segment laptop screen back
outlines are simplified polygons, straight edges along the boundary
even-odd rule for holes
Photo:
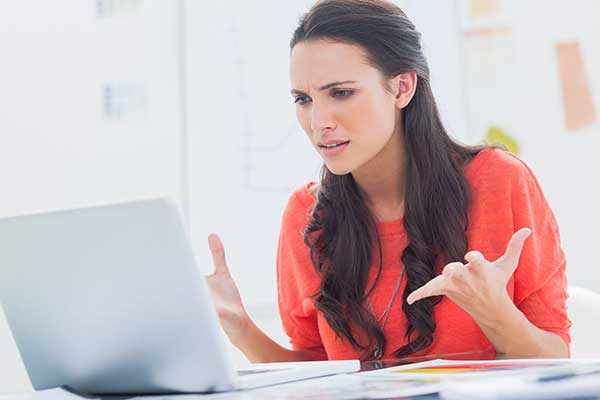
[[[236,378],[204,279],[195,264],[189,243],[175,206],[163,198],[150,200],[0,219],[0,300],[34,388],[39,390],[66,384],[85,393],[142,393],[203,392],[232,388]]]

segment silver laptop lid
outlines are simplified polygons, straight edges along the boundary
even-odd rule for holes
[[[204,278],[196,267],[189,243],[175,206],[165,198],[0,219],[0,300],[34,388],[39,390],[64,385],[88,393],[146,393],[199,392],[230,389],[235,383],[235,374]]]

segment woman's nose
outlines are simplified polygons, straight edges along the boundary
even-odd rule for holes
[[[326,107],[322,106],[316,106],[314,103],[311,112],[311,130],[316,133],[320,133],[326,130],[334,130],[336,126],[335,121],[332,114]]]

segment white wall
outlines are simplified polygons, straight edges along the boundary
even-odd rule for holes
[[[140,197],[158,194],[167,194],[181,200],[180,140],[178,53],[176,10],[173,2],[156,2],[128,1],[132,6],[120,13],[117,7],[115,15],[98,16],[95,1],[24,1],[5,3],[0,18],[0,46],[2,52],[0,83],[0,179],[3,188],[0,215],[4,215]],[[111,90],[111,105],[105,104],[106,90]]]
[[[438,1],[434,0],[399,0],[394,2],[400,6],[422,34],[423,47],[429,63],[432,87],[441,115],[444,124],[450,135],[459,141],[468,142],[472,140],[469,132],[463,76],[463,63],[460,50],[460,22],[457,10],[457,0]]]
[[[123,0],[77,1],[62,0],[52,1],[22,0],[2,3],[0,19],[0,180],[2,187],[0,216],[167,194],[183,205],[186,199],[181,151],[179,28],[176,2]],[[0,311],[0,393],[17,392],[31,389],[3,315]]]
[[[244,299],[249,303],[275,303],[275,254],[281,213],[292,190],[310,179],[315,179],[320,164],[296,122],[289,90],[288,71],[288,44],[293,28],[309,1],[286,2],[264,0],[258,10],[256,2],[234,1],[224,2],[185,1],[187,93],[188,105],[187,122],[190,174],[190,222],[192,238],[201,268],[210,272],[212,265],[206,243],[206,235],[213,230],[222,236],[232,273],[240,287]]]
[[[548,2],[538,0],[519,2],[515,0],[510,3],[510,14],[515,22],[516,48],[519,70],[516,98],[520,107],[517,115],[518,127],[526,158],[534,168],[556,213],[561,231],[563,244],[568,260],[568,273],[571,283],[600,291],[600,275],[596,273],[597,263],[596,247],[600,237],[597,233],[600,222],[600,208],[597,203],[600,196],[600,182],[598,175],[600,160],[597,153],[600,146],[600,64],[600,25],[597,20],[600,10],[600,3],[592,0],[574,0],[569,2],[567,7],[555,5],[549,8]],[[574,131],[567,131],[565,123],[559,74],[555,45],[560,42],[573,40],[580,41],[597,117],[596,122],[588,127]]]
[[[570,283],[600,291],[600,275],[595,273],[596,263],[597,228],[600,224],[600,210],[597,200],[600,196],[600,186],[597,174],[600,169],[600,159],[597,155],[600,144],[600,55],[600,26],[597,22],[600,4],[593,0],[575,0],[562,4],[538,0],[509,0],[499,1],[498,15],[474,21],[465,16],[469,1],[461,0],[464,31],[483,28],[508,26],[512,33],[480,44],[479,54],[464,54],[465,60],[471,60],[471,66],[481,66],[479,71],[471,69],[471,75],[466,77],[470,136],[475,142],[483,139],[489,123],[501,126],[520,143],[522,157],[527,161],[539,179],[547,198],[555,212],[562,235],[562,242],[568,261],[567,271]],[[597,116],[595,123],[578,130],[566,130],[556,45],[565,41],[579,41]],[[486,52],[487,60],[480,53]]]

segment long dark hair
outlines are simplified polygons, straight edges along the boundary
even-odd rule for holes
[[[290,48],[303,41],[326,39],[358,45],[365,50],[370,64],[379,69],[387,79],[412,70],[417,74],[417,87],[413,98],[402,114],[407,164],[405,210],[403,222],[410,243],[400,256],[405,269],[407,284],[402,296],[402,307],[408,322],[406,333],[407,344],[394,352],[394,356],[401,357],[421,351],[432,344],[435,327],[433,312],[439,298],[427,298],[408,306],[407,295],[434,278],[436,261],[448,262],[462,260],[467,250],[466,226],[470,195],[469,186],[464,174],[465,165],[484,147],[468,147],[451,140],[442,124],[430,84],[428,63],[422,51],[420,34],[401,9],[385,0],[323,0],[317,2],[302,18],[291,39]],[[374,289],[381,272],[382,250],[374,216],[366,206],[351,174],[335,175],[322,165],[321,185],[311,219],[304,233],[304,241],[309,246],[312,263],[321,277],[320,290],[314,295],[314,303],[338,337],[345,339],[355,348],[371,352],[375,345],[385,350],[386,341],[382,329],[365,305],[366,296]],[[378,264],[377,278],[371,288],[366,288],[369,268],[374,259]],[[364,334],[354,335],[355,327]]]

